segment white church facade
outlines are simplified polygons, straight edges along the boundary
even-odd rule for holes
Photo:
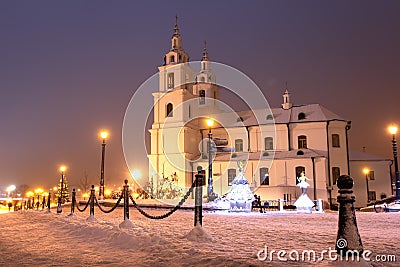
[[[159,67],[159,88],[154,94],[154,120],[150,130],[151,148],[148,156],[150,173],[153,183],[166,177],[174,177],[174,181],[179,185],[186,188],[192,185],[197,166],[202,166],[208,178],[208,149],[207,140],[210,130],[213,138],[212,163],[213,190],[220,196],[227,193],[237,172],[237,160],[246,161],[245,174],[254,193],[261,196],[261,200],[275,200],[279,199],[294,201],[301,193],[297,186],[298,178],[303,171],[308,178],[310,186],[308,193],[311,199],[321,199],[331,205],[336,203],[337,191],[336,182],[340,175],[362,172],[361,166],[367,165],[381,174],[375,177],[377,181],[370,184],[369,191],[376,191],[377,198],[382,195],[391,196],[390,171],[390,160],[376,160],[371,158],[361,162],[350,158],[348,135],[352,123],[318,104],[294,105],[287,90],[283,93],[283,105],[278,108],[239,111],[228,114],[222,112],[219,103],[222,88],[216,84],[217,77],[212,71],[207,51],[204,49],[200,71],[193,70],[189,63],[189,57],[182,47],[182,38],[176,24],[171,41],[171,49],[166,53],[163,65]],[[365,183],[356,180],[354,192],[365,192]],[[206,118],[214,118],[215,124],[211,127],[206,125]],[[357,207],[366,206],[366,199],[359,198]],[[254,114],[262,114],[263,121],[256,121]]]

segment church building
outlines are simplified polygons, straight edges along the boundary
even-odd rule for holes
[[[154,94],[154,122],[149,130],[151,138],[151,150],[148,155],[151,180],[154,184],[160,179],[171,177],[177,185],[188,188],[192,185],[197,167],[202,166],[208,178],[209,155],[212,155],[212,175],[214,192],[220,196],[228,192],[237,173],[237,161],[242,160],[246,162],[245,175],[254,193],[261,196],[261,200],[273,200],[282,199],[290,202],[295,200],[302,193],[296,185],[299,181],[298,177],[304,172],[310,185],[308,193],[311,199],[322,199],[328,207],[336,204],[337,190],[336,183],[340,175],[354,173],[359,177],[362,173],[362,168],[368,167],[378,173],[369,186],[369,201],[379,197],[391,195],[390,170],[390,160],[364,157],[356,155],[363,160],[352,160],[349,148],[348,134],[352,123],[319,104],[298,105],[293,103],[288,88],[284,89],[282,106],[277,108],[226,112],[221,107],[221,93],[224,89],[216,83],[218,76],[213,73],[207,50],[205,45],[198,72],[190,65],[188,53],[183,49],[181,35],[176,22],[171,40],[171,48],[165,55],[163,65],[158,67],[159,73],[159,88]],[[364,194],[366,186],[365,180],[356,178],[355,191]],[[357,197],[356,207],[367,205],[367,197]],[[214,119],[215,123],[211,126],[207,125],[208,118]],[[207,145],[209,136],[212,135],[212,146]],[[261,121],[255,120],[255,113],[262,117]]]

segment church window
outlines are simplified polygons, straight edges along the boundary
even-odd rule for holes
[[[269,177],[268,168],[260,168],[260,185],[269,185]]]
[[[170,63],[174,63],[175,61],[175,57],[172,55],[170,58]]]
[[[236,169],[228,169],[228,186],[231,186],[235,177],[236,177]]]
[[[167,88],[169,89],[173,89],[174,87],[174,73],[168,73],[167,84]]]
[[[235,152],[243,152],[243,139],[236,139],[235,142]]]
[[[265,150],[273,150],[273,137],[265,137]]]
[[[340,142],[339,135],[337,134],[332,134],[332,147],[340,147]]]
[[[173,117],[173,105],[172,103],[168,103],[166,107],[166,117]]]
[[[302,112],[298,114],[298,120],[302,120],[306,119],[306,117],[305,113]]]
[[[338,167],[332,167],[332,177],[333,185],[335,185],[336,184],[338,179],[339,179],[340,173],[340,168]]]
[[[374,171],[370,171],[368,175],[369,180],[375,180],[374,173]]]
[[[299,136],[298,137],[298,149],[307,149],[307,137],[303,135]]]
[[[268,114],[266,118],[268,120],[273,120],[273,116],[270,114]]]
[[[304,172],[305,174],[305,167],[301,166],[297,166],[295,169],[296,175],[296,186],[299,182],[300,184],[300,179],[299,179],[301,175],[301,173],[303,173]]]
[[[199,103],[200,105],[204,105],[205,103],[205,90],[200,90],[199,93]]]
[[[368,193],[368,197],[369,201],[375,201],[376,199],[376,192],[374,191],[369,191]]]
[[[203,75],[200,79],[201,82],[205,82],[205,77]]]

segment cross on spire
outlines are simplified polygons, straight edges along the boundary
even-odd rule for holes
[[[176,15],[175,15],[175,21],[174,32],[174,36],[179,36],[178,20],[178,16]]]
[[[204,41],[204,45],[203,54],[202,61],[207,61],[209,60],[207,50],[207,46],[206,48],[207,43],[205,39]]]

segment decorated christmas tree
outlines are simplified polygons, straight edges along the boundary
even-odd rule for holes
[[[62,203],[68,202],[70,201],[70,197],[69,192],[67,179],[65,174],[63,177],[63,179],[60,178],[57,191],[56,194],[56,198],[55,200],[57,201],[59,196],[63,197],[62,198]],[[62,195],[61,192],[61,187],[62,189]]]

